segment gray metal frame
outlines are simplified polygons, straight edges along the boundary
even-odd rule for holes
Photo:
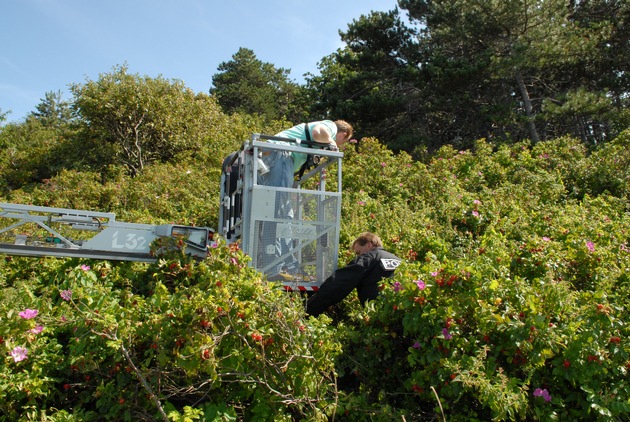
[[[150,254],[151,243],[158,237],[180,236],[186,240],[186,251],[192,255],[202,257],[207,256],[208,238],[213,231],[207,228],[183,226],[167,224],[163,225],[154,225],[122,222],[116,221],[115,214],[111,213],[5,203],[0,203],[0,218],[14,220],[13,224],[0,228],[0,240],[14,239],[12,243],[0,242],[0,253],[23,256],[81,257],[99,259],[152,262],[157,259]],[[61,233],[63,227],[68,227],[74,231],[80,231],[82,239],[74,239]]]
[[[299,276],[293,279],[280,279],[287,289],[315,290],[336,270],[337,263],[341,209],[342,175],[342,152],[304,147],[299,140],[269,136],[254,133],[250,140],[246,141],[236,155],[224,167],[221,179],[221,203],[219,219],[219,233],[230,243],[240,242],[241,249],[251,257],[251,265],[266,275],[271,275],[275,266],[290,255],[295,255],[301,264],[305,247],[312,247],[315,241],[316,256],[315,273],[308,281]],[[320,164],[305,174],[290,188],[259,185],[258,179],[260,162],[258,158],[261,151],[280,151],[297,152],[321,157]],[[295,246],[291,251],[277,256],[273,262],[261,264],[258,260],[260,221],[267,221],[279,225],[278,231],[286,230]],[[276,195],[280,191],[299,199],[292,219],[277,219],[273,214]],[[303,198],[317,202],[316,218],[305,218],[303,207],[298,205]],[[314,177],[317,182],[317,190],[307,189],[303,186]],[[329,171],[336,165],[336,178],[330,179]],[[238,171],[238,177],[236,181],[231,176],[232,171]],[[290,144],[266,142],[270,141],[283,141]],[[332,213],[332,218],[327,217]]]

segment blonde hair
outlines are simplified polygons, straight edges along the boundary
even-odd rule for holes
[[[354,130],[352,126],[347,122],[343,120],[336,120],[334,122],[337,128],[338,133],[339,132],[345,132],[346,134],[346,140],[350,140],[354,134]]]

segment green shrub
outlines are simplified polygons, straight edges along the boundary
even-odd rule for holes
[[[340,349],[323,322],[315,320],[306,323],[300,297],[288,294],[261,279],[261,275],[246,266],[247,259],[239,251],[218,246],[207,260],[196,262],[185,258],[161,260],[155,265],[131,264],[113,264],[95,261],[10,259],[11,272],[4,278],[1,301],[3,361],[0,388],[3,392],[2,413],[12,420],[38,419],[43,413],[57,419],[69,414],[81,419],[130,420],[151,420],[164,415],[173,420],[184,420],[187,416],[271,420],[291,420],[296,417],[323,421],[334,409],[335,396],[333,359]],[[33,261],[45,264],[31,273]],[[21,312],[26,310],[35,316],[27,319]],[[26,348],[27,354],[22,360],[21,349]]]
[[[160,408],[172,420],[216,419],[221,420],[431,420],[622,420],[630,410],[630,339],[626,317],[630,304],[630,217],[628,213],[627,137],[627,133],[591,152],[571,138],[497,146],[480,139],[471,152],[445,147],[420,164],[405,154],[396,155],[371,138],[345,148],[339,264],[343,265],[353,257],[348,248],[357,234],[368,229],[382,237],[387,249],[406,259],[393,278],[383,285],[382,296],[363,309],[354,293],[322,317],[305,319],[301,296],[283,293],[245,265],[248,257],[221,245],[204,262],[190,261],[177,250],[154,265],[70,260],[11,258],[0,261],[0,337],[4,355],[0,388],[6,400],[0,406],[9,419],[75,420],[160,418]],[[222,136],[213,154],[210,140],[199,152],[199,161],[153,164],[132,180],[114,166],[101,173],[66,171],[36,187],[11,192],[11,201],[116,212],[119,220],[214,225],[218,204],[218,157],[236,141]],[[18,361],[10,354],[17,346],[28,349],[27,359]],[[25,309],[38,309],[38,315],[30,320],[18,316]],[[61,299],[60,291],[72,291],[72,302]]]
[[[361,226],[381,234],[389,249],[403,257],[408,250],[424,251],[399,269],[394,278],[383,284],[383,295],[363,309],[353,297],[342,307],[345,315],[335,317],[344,352],[338,357],[337,367],[347,399],[342,405],[354,419],[392,420],[396,415],[417,420],[440,418],[443,412],[448,420],[528,420],[623,419],[630,409],[630,385],[626,377],[630,368],[630,342],[624,316],[628,310],[628,283],[630,222],[625,190],[596,187],[609,184],[611,162],[597,157],[624,157],[615,141],[589,156],[577,142],[562,139],[530,147],[526,144],[501,147],[493,154],[483,142],[477,143],[478,154],[442,148],[429,164],[415,175],[405,175],[405,186],[417,186],[417,190],[388,198],[365,188],[345,195],[343,227],[356,233]],[[617,180],[624,180],[626,168],[616,167]],[[397,197],[415,198],[407,204]],[[386,180],[398,182],[394,174]],[[433,233],[437,242],[430,242]]]

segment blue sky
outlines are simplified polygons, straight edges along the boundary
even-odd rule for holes
[[[48,91],[61,91],[65,99],[71,99],[68,84],[98,79],[99,74],[110,72],[117,65],[128,64],[130,73],[181,80],[196,92],[207,92],[220,63],[230,60],[240,47],[250,48],[260,60],[291,71],[290,78],[301,83],[306,72],[317,73],[317,62],[342,46],[338,31],[347,29],[348,23],[373,10],[390,11],[397,5],[395,0],[121,0],[4,0],[0,12],[0,111],[12,111],[7,117],[8,122],[22,120],[35,108]]]

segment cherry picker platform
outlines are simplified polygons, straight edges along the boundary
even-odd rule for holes
[[[250,265],[262,273],[270,280],[280,281],[286,290],[315,291],[337,268],[341,207],[341,187],[342,183],[341,162],[343,153],[326,149],[316,143],[259,134],[254,135],[224,161],[221,178],[219,225],[218,235],[222,236],[228,244],[237,244],[251,259]],[[168,224],[156,225],[117,221],[114,213],[7,203],[0,203],[0,253],[19,256],[46,257],[72,257],[111,260],[151,262],[157,261],[150,251],[152,241],[164,237],[176,237],[186,243],[186,253],[204,259],[214,241],[215,229]],[[308,157],[307,162],[312,164],[296,177],[292,186],[278,187],[260,183],[260,177],[269,171],[263,158],[276,151],[285,155],[294,154]]]
[[[286,290],[315,291],[337,268],[340,227],[342,186],[342,152],[327,149],[321,144],[301,140],[258,134],[253,134],[250,140],[244,143],[241,149],[227,157],[223,164],[221,183],[221,203],[219,219],[219,233],[230,243],[239,243],[243,251],[251,257],[251,266],[266,275],[268,279],[281,281]],[[284,187],[272,186],[261,183],[262,176],[270,170],[263,160],[275,151],[284,154],[306,155],[311,167],[297,175],[292,186]]]

